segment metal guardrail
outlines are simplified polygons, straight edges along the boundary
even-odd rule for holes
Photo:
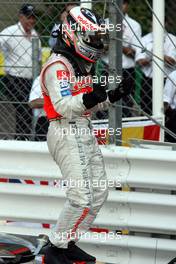
[[[155,150],[135,148],[130,148],[106,146],[101,146],[105,161],[106,171],[110,179],[118,184],[126,185],[130,187],[137,187],[170,190],[176,190],[176,155],[175,151],[167,150]],[[0,140],[0,178],[12,178],[40,180],[55,180],[61,177],[61,173],[54,161],[52,159],[47,149],[47,146],[45,142],[7,141]]]
[[[127,192],[112,190],[110,190],[108,200],[103,207],[100,212],[94,223],[96,226],[103,227],[107,227],[112,230],[127,229],[131,231],[138,231],[148,233],[171,234],[176,236],[176,209],[175,211],[176,203],[176,196],[171,195],[151,193],[131,192]],[[57,220],[59,214],[64,206],[65,198],[64,192],[57,187],[51,186],[47,186],[20,184],[10,184],[2,183],[0,186],[0,218],[4,220],[28,222],[41,223],[47,223],[54,224]]]
[[[110,263],[129,264],[149,263],[154,264],[167,264],[175,255],[176,241],[173,239],[169,239],[169,235],[176,235],[176,197],[170,193],[176,189],[176,156],[175,151],[167,150],[158,150],[116,147],[110,146],[101,146],[105,161],[106,168],[109,180],[122,185],[122,190],[124,186],[133,187],[131,192],[125,192],[111,187],[109,197],[99,214],[95,222],[95,226],[109,228],[115,235],[115,230],[126,229],[131,231],[130,235],[121,235],[106,238],[103,242],[90,236],[89,238],[81,238],[81,246],[96,256],[98,260]],[[57,186],[48,186],[7,183],[0,183],[0,220],[5,220],[29,222],[34,223],[49,223],[53,224],[56,220],[65,200],[64,192]],[[0,141],[0,178],[17,178],[23,181],[25,179],[31,179],[35,181],[45,180],[52,181],[62,175],[50,156],[45,142]],[[48,234],[49,230],[41,227],[30,227],[9,225],[1,221],[0,228],[0,232],[25,235],[31,235],[36,236],[42,233]]]

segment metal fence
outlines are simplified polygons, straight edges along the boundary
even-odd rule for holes
[[[30,42],[30,46],[24,45],[20,35],[15,35],[11,36],[12,42],[16,41],[16,49],[20,48],[20,64],[14,59],[14,65],[8,65],[8,59],[12,54],[8,46],[1,46],[0,67],[0,108],[1,112],[0,121],[0,138],[7,139],[38,140],[44,140],[48,124],[41,109],[31,109],[31,105],[28,104],[30,93],[38,84],[34,82],[40,71],[41,64],[45,62],[50,53],[51,44],[52,46],[51,31],[55,24],[59,23],[61,11],[65,5],[64,1],[22,1],[6,1],[0,0],[1,10],[0,28],[1,32],[0,37],[0,44],[2,39],[9,36],[3,34],[3,29],[15,24],[18,22],[18,15],[21,5],[25,3],[30,3],[34,5],[38,11],[36,24],[35,28],[39,35],[39,38],[35,37]],[[122,28],[123,32],[122,44],[123,48],[122,67],[123,86],[126,88],[131,87],[131,92],[133,97],[143,110],[152,116],[152,40],[152,34],[141,39],[140,34],[140,26],[141,28],[141,37],[152,31],[151,27],[152,23],[152,1],[145,0],[142,4],[140,0],[135,0],[130,2],[128,15],[140,23],[130,22],[126,16],[123,16],[122,10],[118,10],[118,7],[114,6],[119,17],[122,16],[123,22]],[[128,97],[122,100],[122,105],[118,102],[122,110],[123,117],[135,117],[144,115],[134,104],[134,102]],[[174,17],[176,6],[175,2],[170,0],[166,2],[166,23],[168,31],[174,34],[176,29],[174,22]],[[92,6],[95,11],[106,18],[109,18],[109,3],[106,1],[93,1]],[[103,60],[99,61],[96,66],[97,74],[101,77],[108,69],[108,61],[115,59],[113,58],[108,58],[108,54]],[[133,133],[126,136],[126,132],[122,131],[122,141],[125,142],[132,138],[144,138],[143,133],[136,128],[136,124],[131,124],[135,128]],[[108,111],[100,111],[93,114],[93,119],[108,119]],[[174,37],[170,36],[168,40],[170,47],[173,51],[173,57],[175,60],[176,52],[176,42]],[[175,69],[175,63],[168,65],[168,63],[164,66],[168,67],[167,74]],[[17,72],[16,78],[11,78],[6,73],[8,69],[11,73]],[[26,55],[31,56],[30,63],[25,62]],[[143,66],[141,60],[148,60],[150,63]],[[151,135],[150,139],[158,140],[158,136],[153,137]],[[139,123],[137,127],[143,127],[143,123]],[[168,49],[166,45],[165,50],[167,56]],[[151,52],[145,52],[144,48],[148,49]],[[37,121],[39,117],[41,118],[39,124]],[[143,44],[143,50],[139,49]],[[3,59],[6,58],[6,63]]]

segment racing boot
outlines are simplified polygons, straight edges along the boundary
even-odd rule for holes
[[[44,254],[44,263],[47,264],[73,264],[73,262],[66,257],[65,252],[68,250],[64,248],[59,248],[54,245],[50,242],[45,246],[44,246],[40,252],[40,254]]]
[[[95,264],[96,260],[96,258],[88,254],[77,246],[76,246],[74,241],[72,241],[68,243],[68,247],[66,251],[65,252],[65,256],[70,260],[74,262],[78,262],[77,263],[81,262],[85,262],[87,264]]]
[[[168,264],[175,264],[176,262],[176,256],[175,258],[171,260]]]

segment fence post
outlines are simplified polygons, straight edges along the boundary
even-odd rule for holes
[[[122,25],[122,17],[121,15],[114,6],[113,4],[109,3],[109,23],[114,25],[114,30],[109,32],[110,34],[109,56],[109,75],[113,76],[115,81],[113,83],[109,83],[109,89],[115,89],[118,85],[116,82],[116,77],[122,75],[122,42],[118,40],[117,39],[117,38],[122,39],[122,30],[117,32],[116,27],[117,23]],[[116,129],[122,131],[122,114],[121,101],[118,101],[118,105],[120,105],[121,106],[110,107],[109,112],[109,128],[114,130],[114,132],[112,136],[110,134],[109,138],[110,144],[122,145],[121,144],[121,132],[120,134],[116,134]],[[121,10],[122,8],[122,0],[116,0],[116,4],[118,5]]]
[[[41,66],[41,55],[40,42],[39,37],[33,37],[32,40],[32,73],[33,79],[34,81],[39,74],[40,74]],[[33,117],[32,122],[32,134],[31,139],[34,140],[35,136],[35,131],[36,119],[37,118]]]
[[[40,45],[39,43],[40,41],[38,37],[33,37],[32,40],[32,68],[33,80],[39,75],[40,71],[40,65],[41,67],[40,62],[41,64],[40,55],[41,55],[40,52]]]
[[[153,116],[158,117],[162,119],[162,124],[164,124],[163,103],[163,93],[164,77],[164,73],[160,70],[165,68],[164,67],[164,32],[165,4],[165,0],[159,0],[161,1],[154,0],[153,3],[153,12],[154,10],[153,17],[153,53],[158,57],[155,57],[155,61],[158,65],[156,65],[153,61],[153,88],[152,86],[153,92]],[[161,137],[161,141],[164,141],[164,131],[163,131],[160,136]],[[160,68],[158,67],[159,64]]]

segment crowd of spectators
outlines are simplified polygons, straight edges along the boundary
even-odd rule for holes
[[[8,27],[0,32],[0,48],[3,52],[5,59],[5,76],[1,79],[3,86],[4,94],[7,102],[13,105],[16,113],[16,125],[15,138],[22,140],[31,139],[31,134],[35,133],[32,139],[39,140],[46,140],[46,133],[48,128],[48,124],[43,109],[43,100],[40,87],[39,76],[33,81],[32,62],[32,39],[39,36],[34,28],[36,23],[36,17],[37,13],[33,5],[29,4],[23,4],[19,11],[19,21],[14,25]],[[130,0],[123,0],[122,10],[123,14],[122,27],[122,85],[124,89],[130,89],[133,97],[135,96],[136,88],[136,69],[141,70],[142,78],[139,94],[140,94],[140,103],[141,109],[152,116],[152,82],[153,76],[152,72],[153,54],[153,34],[151,28],[151,32],[143,36],[141,24],[129,16],[128,12],[130,4]],[[166,119],[166,127],[176,134],[176,128],[175,124],[176,118],[176,101],[175,97],[176,91],[175,85],[176,81],[176,73],[175,69],[176,63],[176,38],[173,34],[166,32],[164,38],[164,73],[165,71],[164,81],[165,85],[163,93],[164,106]],[[53,36],[69,11],[76,4],[67,4],[64,8],[58,15],[58,21],[53,27],[51,37],[49,38],[48,45],[52,49],[58,39]],[[123,116],[128,117],[135,115],[132,102],[125,98],[122,103],[123,107]],[[100,63],[103,67],[107,69],[108,61],[108,55],[106,55]],[[166,141],[175,142],[175,139],[166,134]],[[39,40],[39,50],[41,47],[41,43]]]

